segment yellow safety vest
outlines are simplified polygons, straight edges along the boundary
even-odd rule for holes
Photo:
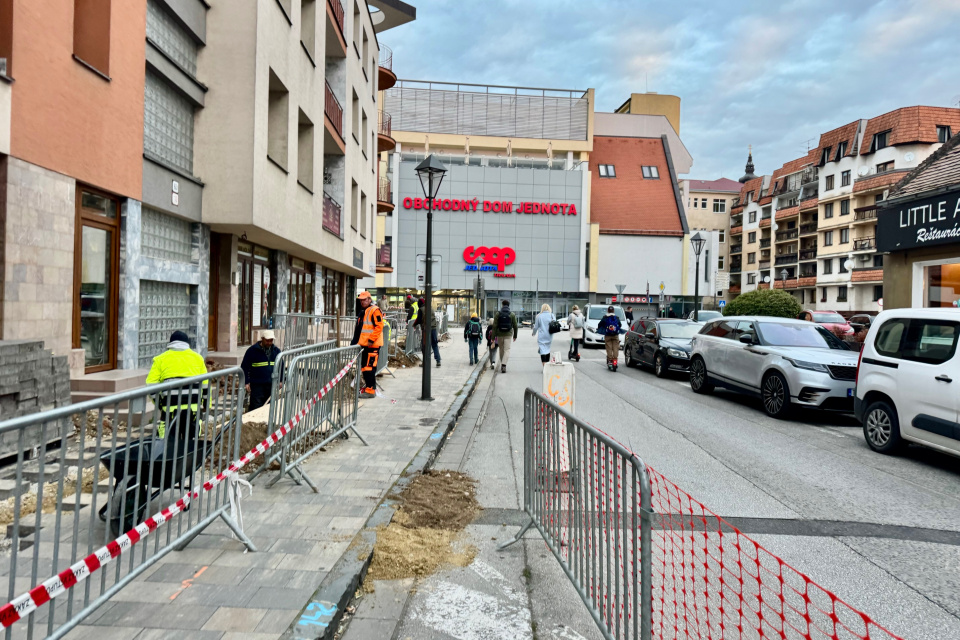
[[[412,304],[413,313],[411,317],[411,321],[417,320],[419,308],[418,304],[415,300]]]
[[[177,378],[186,378],[206,374],[207,370],[203,357],[199,354],[189,349],[183,350],[168,350],[155,357],[146,380],[146,384],[154,384]],[[194,412],[198,410],[198,404],[176,405],[170,404],[169,409],[189,409]],[[165,422],[161,420],[158,425],[158,434],[160,438],[164,438],[165,428]],[[205,381],[202,386],[204,390],[209,384]]]

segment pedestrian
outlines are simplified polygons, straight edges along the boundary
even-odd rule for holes
[[[634,319],[632,306],[628,306],[625,313],[625,317],[628,325],[632,325]]]
[[[411,329],[418,316],[419,305],[412,295],[408,294],[406,298],[407,326],[409,331]]]
[[[498,340],[495,334],[494,319],[490,317],[485,335],[488,349],[491,369],[495,369],[496,355],[498,347]]]
[[[496,314],[494,334],[498,342],[499,357],[501,366],[501,372],[505,373],[511,347],[518,334],[518,322],[515,314],[510,311],[509,300],[503,300],[501,310]]]
[[[668,312],[668,317],[671,318],[677,318],[677,315],[674,309],[671,307]]]
[[[370,292],[363,291],[357,296],[362,312],[358,316],[351,345],[358,345],[362,347],[361,356],[361,369],[364,385],[360,390],[360,396],[366,398],[376,398],[376,375],[380,348],[383,343],[383,335],[384,319],[380,308],[372,303]]]
[[[469,343],[469,352],[470,364],[474,365],[479,363],[478,349],[480,341],[483,337],[483,328],[479,320],[477,313],[472,313],[470,320],[466,323],[464,331],[464,341]]]
[[[801,311],[797,318],[801,320],[813,322],[813,318],[812,314],[808,311],[804,310],[805,311]]]
[[[569,360],[580,361],[579,347],[584,335],[585,320],[578,306],[574,305],[568,319],[568,329],[571,340],[568,355]]]
[[[620,344],[619,337],[622,331],[621,324],[613,306],[608,306],[606,315],[602,318],[598,324],[597,333],[604,336],[604,342],[606,350],[606,357],[608,368],[613,371],[617,369]]]
[[[420,327],[423,340],[427,339],[424,327],[424,319],[430,311],[426,306],[425,300],[422,296],[419,300],[417,316],[413,323],[415,327]],[[438,344],[438,338],[436,325],[431,326],[430,335],[430,341],[437,367],[441,367],[441,361]]]
[[[549,304],[544,303],[533,324],[532,333],[537,336],[538,348],[538,352],[540,356],[542,367],[549,361],[551,352],[553,336],[553,332],[551,332],[551,324],[557,322]]]
[[[264,405],[270,397],[275,361],[281,350],[274,345],[275,335],[272,330],[266,330],[261,333],[260,341],[250,346],[246,351],[241,365],[246,381],[245,389],[249,394],[249,406],[248,411],[252,411]]]
[[[208,373],[203,357],[191,349],[189,345],[189,338],[185,332],[178,330],[172,333],[166,350],[153,358],[152,364],[146,380],[146,384],[156,384],[172,379],[187,378]],[[177,411],[180,416],[184,417],[194,414],[198,411],[199,405],[192,402],[187,405],[174,405],[169,402],[163,402],[161,408],[161,413]],[[158,423],[158,437],[163,439],[165,430],[166,420],[162,418]],[[189,413],[180,414],[181,409],[189,409]],[[203,386],[208,386],[204,381]]]

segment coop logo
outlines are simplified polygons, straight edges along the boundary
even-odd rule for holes
[[[464,260],[467,264],[464,270],[471,271],[492,271],[503,272],[505,267],[513,263],[517,254],[512,248],[488,247],[483,246],[475,247],[471,245],[465,248],[463,255]],[[478,267],[477,262],[482,263]]]

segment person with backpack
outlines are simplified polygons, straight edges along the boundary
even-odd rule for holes
[[[604,342],[606,350],[606,358],[608,367],[612,372],[617,370],[620,342],[619,337],[622,330],[620,321],[616,314],[613,306],[609,306],[606,315],[599,321],[597,332],[604,337]]]
[[[569,334],[571,339],[568,355],[568,360],[580,361],[579,347],[584,335],[585,320],[578,306],[574,305],[567,319],[568,323]]]
[[[472,313],[470,320],[466,323],[464,331],[464,341],[468,342],[469,350],[470,364],[474,365],[479,363],[478,349],[480,341],[483,337],[483,328],[480,323],[477,313]]]
[[[496,355],[498,347],[498,341],[495,332],[494,319],[490,317],[485,335],[487,346],[489,353],[489,358],[491,369],[495,369]]]
[[[533,324],[533,335],[537,336],[538,344],[538,351],[541,359],[542,367],[549,361],[552,346],[553,334],[559,332],[560,326],[549,305],[545,303],[541,306],[541,311],[537,316]]]
[[[518,322],[515,314],[510,311],[509,300],[503,300],[501,309],[497,314],[495,318],[495,327],[494,334],[497,339],[501,366],[501,373],[505,373],[512,343],[517,338],[518,332]]]

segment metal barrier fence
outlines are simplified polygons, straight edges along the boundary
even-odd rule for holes
[[[658,638],[668,640],[741,638],[903,640],[767,550],[644,463],[636,455],[599,430],[579,420],[533,390],[526,389],[524,409],[524,509],[531,519],[505,547],[520,539],[532,525],[542,534],[606,639]]]
[[[38,584],[38,580],[60,573],[116,538],[185,493],[200,486],[226,468],[239,452],[244,379],[239,367],[199,376],[161,383],[0,423],[0,438],[14,433],[18,441],[15,484],[18,490],[6,503],[7,529],[0,564],[0,574],[8,581],[8,602]],[[45,607],[30,613],[23,624],[7,628],[5,637],[63,636],[126,585],[170,551],[182,548],[218,518],[223,520],[252,552],[256,550],[228,513],[230,485],[224,484],[193,502],[188,509],[171,515],[166,529],[81,585],[62,594]],[[46,455],[45,445],[64,436],[58,453]],[[39,443],[40,456],[35,460],[27,460],[30,450]]]
[[[312,314],[274,314],[273,319],[273,329],[276,335],[275,344],[282,349],[287,349],[334,340],[341,346],[348,345],[352,338],[357,318],[352,316],[316,315]]]
[[[365,441],[356,429],[360,379],[359,346],[351,346],[297,355],[286,365],[285,382],[280,393],[283,411],[279,416],[284,423],[304,410],[307,411],[262,468],[266,470],[273,461],[280,462],[280,471],[266,486],[271,487],[284,476],[289,475],[298,485],[304,481],[315,492],[319,491],[317,486],[302,468],[303,461],[337,437],[351,430],[367,446]],[[342,369],[352,362],[352,383],[338,385],[320,400],[314,403],[312,398]]]
[[[404,351],[407,356],[420,358],[422,355],[422,329],[418,326],[414,327],[412,326],[407,329]]]
[[[270,397],[267,424],[273,426],[280,422],[279,418],[287,414],[284,409],[284,395],[280,393],[288,365],[295,357],[302,354],[317,353],[336,349],[336,339],[316,343],[281,351],[275,361],[271,382],[271,393]]]

